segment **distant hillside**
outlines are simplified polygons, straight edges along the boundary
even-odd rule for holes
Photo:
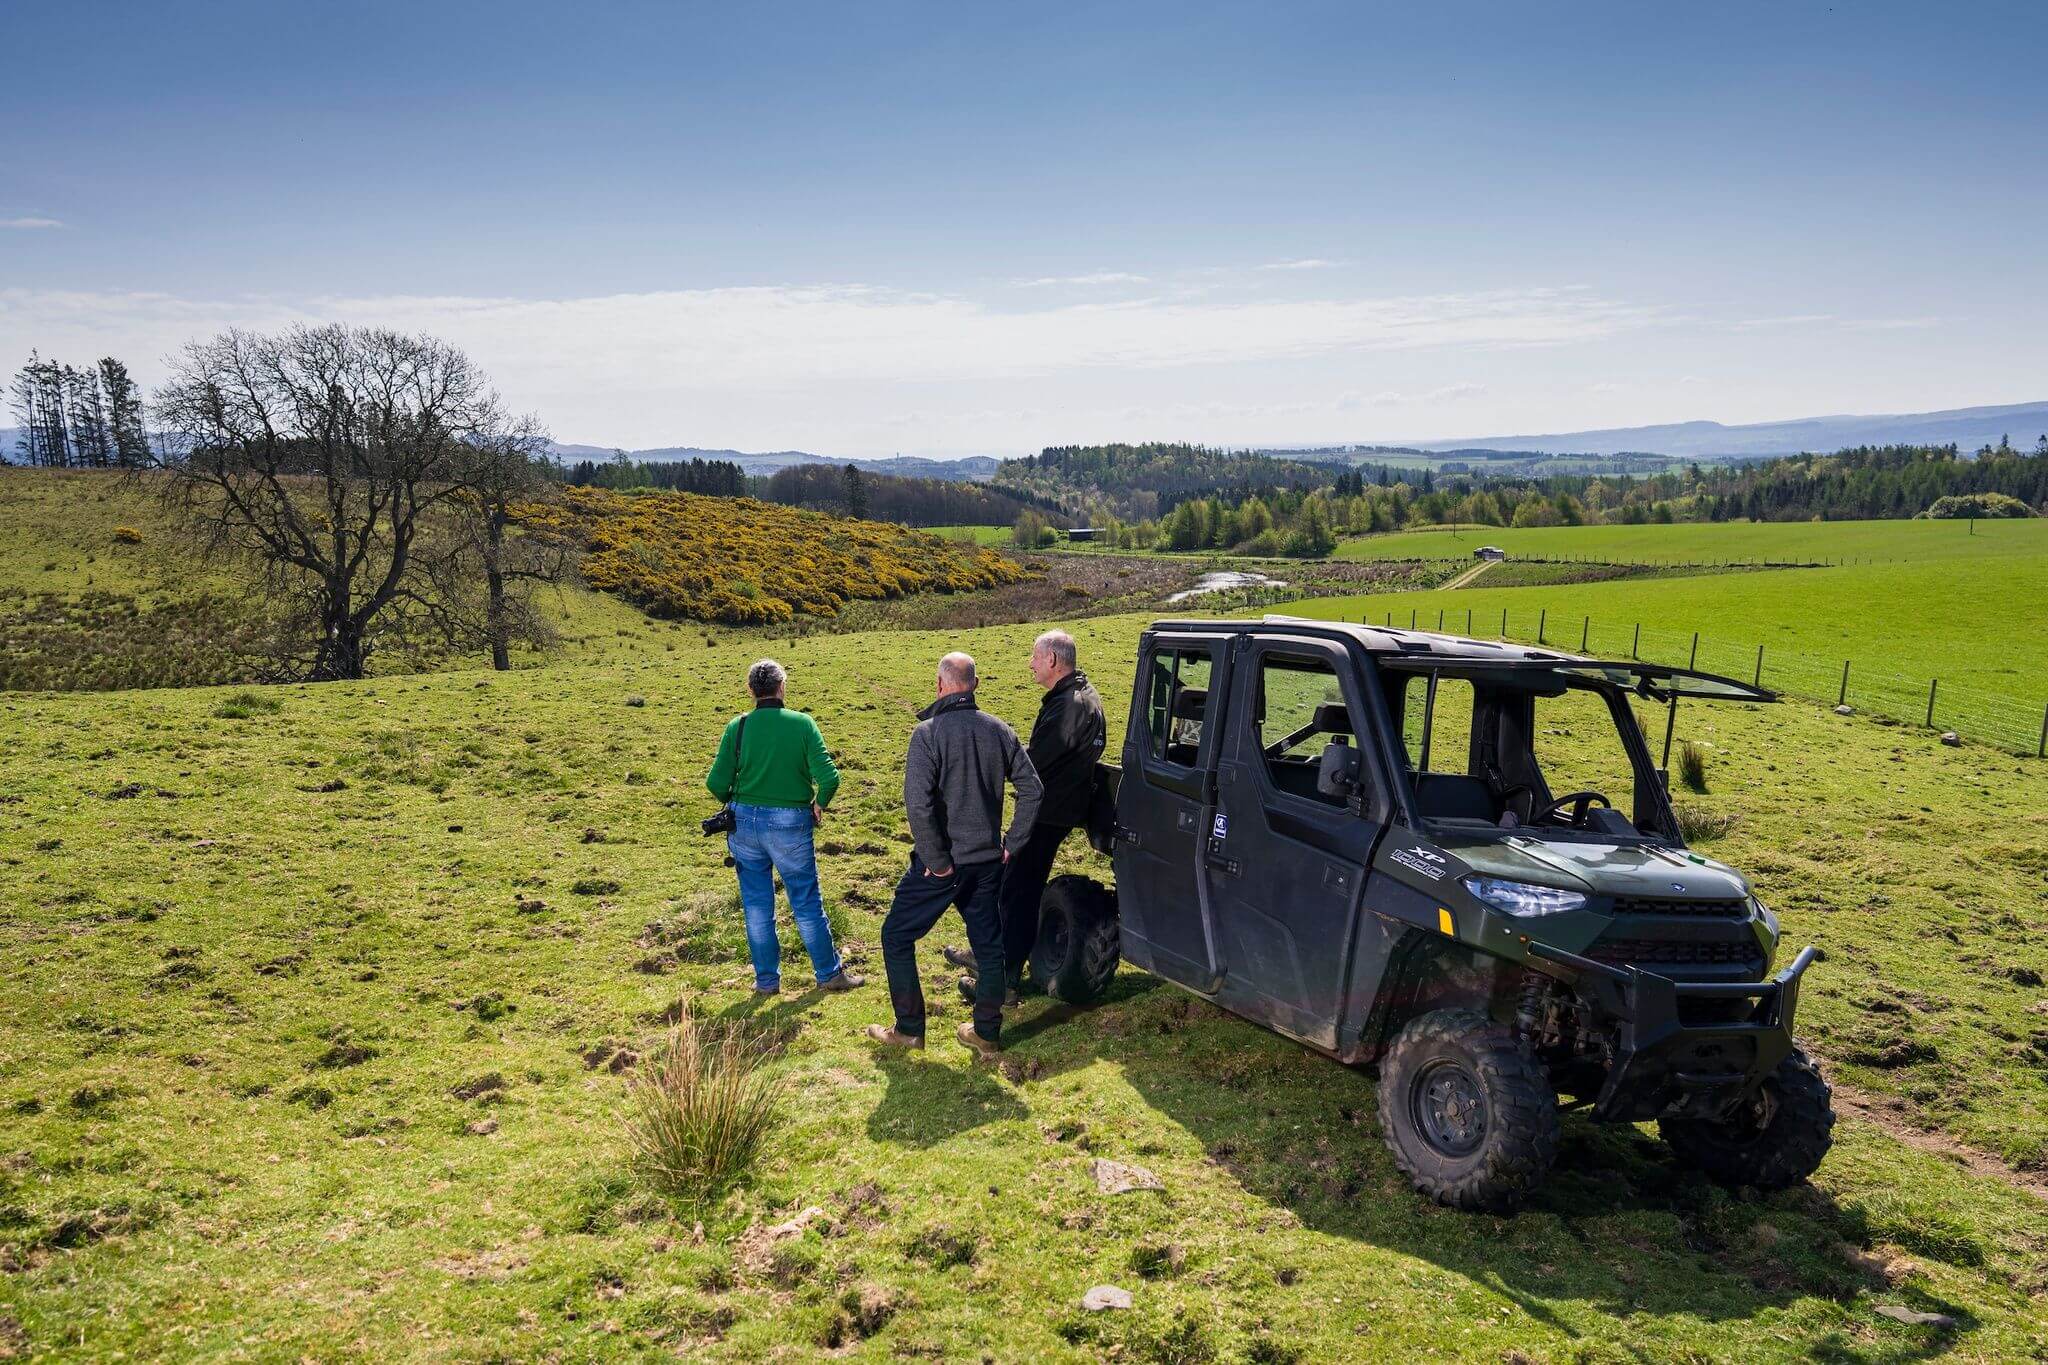
[[[670,462],[697,459],[738,464],[748,475],[767,475],[795,465],[854,465],[866,471],[909,477],[980,481],[992,478],[1000,462],[992,456],[973,456],[942,460],[913,456],[899,456],[877,459],[829,457],[802,451],[745,452],[729,449],[686,447],[660,447],[625,451],[629,458],[643,462]],[[616,456],[612,448],[554,442],[550,453],[567,462],[585,459],[600,461]]]
[[[1486,449],[1551,454],[1596,454],[1649,453],[1689,459],[1761,458],[1863,446],[1956,444],[1965,455],[2009,435],[2016,446],[2029,447],[2048,430],[2048,400],[1907,414],[1826,416],[1730,426],[1708,420],[1539,435],[1516,435],[1414,443],[1417,448],[1431,452],[1469,454]]]

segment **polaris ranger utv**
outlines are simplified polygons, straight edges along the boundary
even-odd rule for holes
[[[1460,1208],[1509,1208],[1544,1177],[1558,1147],[1560,1093],[1602,1122],[1655,1120],[1676,1154],[1720,1182],[1777,1189],[1806,1179],[1830,1147],[1831,1091],[1791,1035],[1799,983],[1816,952],[1809,947],[1773,975],[1779,924],[1737,871],[1687,850],[1631,702],[1675,707],[1681,696],[1773,702],[1773,693],[1710,674],[1421,632],[1271,617],[1258,621],[1159,620],[1142,637],[1120,768],[1105,764],[1089,839],[1114,861],[1116,890],[1071,874],[1050,883],[1031,974],[1051,994],[1075,1004],[1099,998],[1121,958],[1347,1064],[1379,1063],[1381,1128],[1397,1163],[1423,1193]]]

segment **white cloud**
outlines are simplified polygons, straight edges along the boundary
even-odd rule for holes
[[[64,224],[60,220],[44,217],[31,217],[0,218],[0,229],[30,230],[63,228]]]
[[[273,331],[297,321],[383,325],[441,336],[476,356],[516,410],[537,412],[562,439],[641,445],[686,442],[759,449],[795,445],[835,452],[921,448],[1028,448],[1069,414],[1096,409],[1111,395],[1147,391],[1149,410],[1168,415],[1164,394],[1198,391],[1216,381],[1190,368],[1326,361],[1357,353],[1548,347],[1609,337],[1660,320],[1653,311],[1577,289],[1281,300],[1143,299],[1051,302],[1022,310],[1000,310],[974,298],[856,285],[809,285],[703,289],[562,299],[420,296],[195,299],[149,292],[95,293],[0,288],[0,355],[122,356],[146,385],[161,382],[166,359],[188,342],[233,326]],[[1019,381],[1031,381],[1031,401],[1051,414],[1013,424],[974,416]],[[1398,400],[1422,405],[1464,397],[1474,386],[1455,385]],[[906,434],[896,420],[901,413],[934,413],[923,430]],[[1184,433],[1200,438],[1200,411],[1188,410]]]
[[[1335,405],[1340,410],[1350,410],[1435,404],[1460,401],[1478,396],[1486,392],[1485,386],[1474,383],[1460,383],[1417,392],[1384,391],[1368,395],[1350,391],[1340,396]]]
[[[1835,321],[1834,314],[1799,314],[1793,315],[1769,316],[1737,320],[1726,324],[1730,329],[1740,331],[1814,325]]]
[[[1848,322],[1843,325],[1854,330],[1883,331],[1925,329],[1942,325],[1947,320],[1940,317],[1918,317],[1869,319]]]
[[[1264,263],[1257,267],[1261,270],[1274,271],[1291,271],[1333,268],[1343,263],[1338,261],[1321,258],[1298,258]]]
[[[1020,287],[1073,286],[1091,286],[1148,283],[1148,276],[1124,272],[1106,271],[1078,275],[1041,277],[1014,281]]]

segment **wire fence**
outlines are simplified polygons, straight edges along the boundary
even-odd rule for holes
[[[1792,696],[1838,705],[1994,745],[2023,756],[2048,757],[2048,699],[2032,701],[1934,677],[1916,677],[1857,662],[1627,622],[1599,622],[1588,616],[1446,608],[1431,614],[1415,607],[1404,622],[1392,611],[1360,618],[1365,622],[1539,644],[1600,658],[1627,658],[1718,673]]]

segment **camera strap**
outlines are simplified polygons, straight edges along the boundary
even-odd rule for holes
[[[730,810],[736,798],[744,749],[744,731],[750,712],[740,717],[736,733],[733,772],[726,808]]]

